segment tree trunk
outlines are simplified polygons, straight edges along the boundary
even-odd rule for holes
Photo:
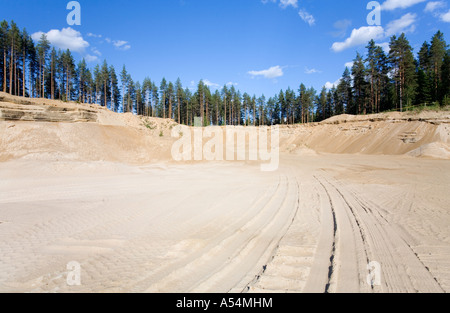
[[[54,97],[54,69],[55,71],[54,66],[54,60],[53,55],[52,53],[51,68],[51,98],[53,101]]]
[[[169,98],[169,119],[172,119],[172,95],[170,95]]]
[[[23,56],[23,60],[22,64],[23,70],[23,97],[25,97],[26,91],[26,86],[25,88],[26,84],[26,53],[24,49]]]
[[[209,108],[209,106],[208,99],[205,99],[206,115],[207,125],[205,126],[209,126],[210,124]]]
[[[4,64],[3,75],[4,73],[3,82],[3,92],[7,93],[7,65],[6,67],[7,61],[6,54],[6,50],[5,48],[3,52],[4,58]]]
[[[225,96],[224,98],[224,123],[226,127],[227,124],[227,100]]]
[[[12,96],[13,80],[13,62],[14,48],[14,44],[12,44],[11,47],[10,64],[10,77],[9,88],[9,92]]]
[[[180,97],[178,97],[178,124],[181,124],[181,104]]]
[[[218,127],[219,123],[219,102],[217,98],[216,99],[216,124]]]

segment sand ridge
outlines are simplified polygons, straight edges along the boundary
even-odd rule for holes
[[[26,112],[0,116],[0,168],[0,292],[361,292],[450,292],[450,199],[448,195],[450,180],[448,112],[427,112],[414,115],[395,113],[364,117],[340,116],[318,124],[281,126],[281,156],[279,170],[272,172],[261,172],[258,164],[247,162],[194,162],[178,163],[171,160],[170,149],[175,139],[170,136],[174,121],[138,117],[128,114],[118,114],[93,106],[42,100],[13,99],[0,94],[7,103],[0,105],[0,113],[5,108]],[[81,265],[81,286],[67,285],[68,264],[74,261]],[[380,285],[368,284],[368,263],[380,264]],[[78,120],[77,107],[84,106],[94,115],[91,121]],[[47,106],[56,106],[59,110],[48,110]],[[64,112],[74,113],[68,119]]]

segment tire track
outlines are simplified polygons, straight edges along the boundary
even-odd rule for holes
[[[150,283],[147,287],[146,292],[160,292],[166,290],[175,291],[170,287],[176,286],[178,290],[185,291],[199,284],[198,277],[210,277],[219,270],[231,262],[234,258],[238,257],[240,252],[244,249],[255,236],[255,234],[262,230],[267,224],[271,222],[278,212],[288,192],[288,185],[287,178],[284,177],[275,191],[266,202],[263,200],[255,204],[256,208],[262,205],[261,209],[257,209],[257,216],[253,215],[253,211],[249,210],[240,224],[229,227],[217,238],[213,240],[203,249],[197,253],[177,262],[175,265],[152,274],[139,284],[141,285],[146,282]],[[223,265],[218,269],[216,263],[218,262]]]
[[[348,188],[340,186],[339,182],[332,182],[328,179],[322,178],[333,192],[337,193],[344,203],[343,207],[354,224],[353,235],[356,241],[356,249],[367,264],[373,261],[380,263],[382,270],[382,286],[370,286],[372,292],[443,292],[442,288],[424,265],[419,259],[410,246],[400,237],[389,223],[381,216],[376,207],[364,204],[360,197],[347,191]],[[366,269],[360,263],[359,267],[359,282],[361,290],[364,290],[368,285],[365,278],[368,273]],[[361,245],[357,244],[360,239]]]
[[[276,244],[275,248],[271,252],[267,260],[253,280],[248,283],[245,288],[241,290],[241,293],[246,293],[250,291],[252,287],[256,285],[260,281],[261,277],[265,274],[267,270],[271,265],[271,263],[275,258],[279,250],[281,242],[284,239],[291,229],[299,212],[300,206],[300,188],[298,180],[296,178],[297,191],[297,195],[296,208],[292,218],[291,218],[286,230],[282,232],[283,234],[279,239]]]

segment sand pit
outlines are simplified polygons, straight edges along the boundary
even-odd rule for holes
[[[392,157],[322,156],[286,156],[279,171],[274,173],[261,173],[258,167],[241,164],[128,166],[111,163],[46,162],[25,160],[2,163],[0,167],[0,221],[0,258],[2,266],[0,277],[0,291],[7,292],[326,292],[448,292],[450,288],[450,229],[450,200],[447,195],[450,184],[450,165],[447,161],[425,160]],[[370,287],[366,281],[368,260],[378,262],[382,265],[382,286]],[[74,260],[81,265],[82,286],[68,286],[66,280],[68,273],[67,264]],[[330,265],[334,275],[328,276]]]
[[[118,115],[95,108],[88,108],[94,112],[91,121],[7,120],[0,123],[0,292],[326,292],[450,292],[450,163],[448,159],[449,129],[446,113],[428,113],[418,118],[399,114],[369,118],[344,116],[315,125],[282,127],[281,132],[281,156],[279,170],[262,173],[258,164],[243,162],[201,162],[177,163],[170,159],[172,121],[152,119],[145,120],[129,115]],[[47,105],[59,104],[37,104],[38,115],[29,111],[24,115],[11,111],[24,109],[5,104],[12,116],[42,117]],[[68,285],[71,261],[80,265],[81,285]],[[379,270],[374,277],[367,264],[379,264]],[[74,110],[68,119],[79,118]],[[379,280],[368,284],[368,276]]]

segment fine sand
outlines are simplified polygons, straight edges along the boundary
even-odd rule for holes
[[[316,125],[282,127],[280,168],[273,172],[261,172],[258,164],[243,162],[200,162],[178,163],[171,160],[170,149],[175,139],[169,137],[174,121],[114,114],[92,106],[60,103],[56,101],[18,103],[19,99],[0,93],[0,292],[427,292],[450,292],[450,203],[449,118],[447,113],[394,114],[365,117],[340,116]],[[81,286],[68,286],[69,262],[78,262],[81,270]],[[368,263],[380,264],[380,285],[368,284]]]

